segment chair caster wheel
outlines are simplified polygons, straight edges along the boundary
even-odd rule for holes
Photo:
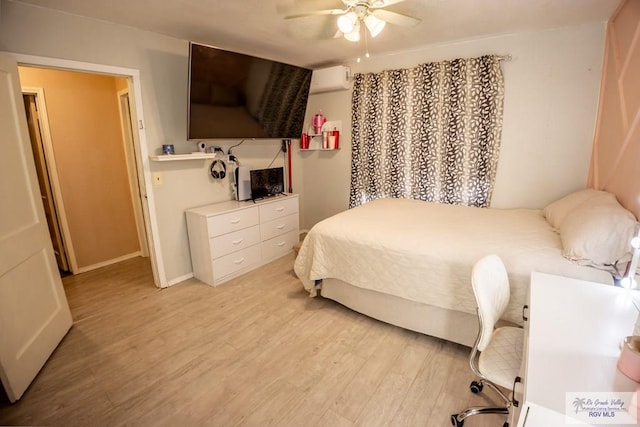
[[[462,427],[464,423],[464,420],[460,421],[457,418],[457,414],[452,414],[451,417],[451,422],[454,427]]]
[[[483,384],[480,383],[476,381],[472,381],[470,385],[470,389],[472,393],[476,394],[482,392],[483,388]]]

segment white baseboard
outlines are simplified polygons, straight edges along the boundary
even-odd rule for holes
[[[172,279],[167,282],[167,287],[177,284],[194,277],[193,273],[189,273],[182,276]]]
[[[141,250],[130,254],[124,255],[120,257],[108,260],[88,266],[80,267],[78,269],[74,274],[78,274],[86,272],[117,263],[123,261],[140,256],[142,256]]]

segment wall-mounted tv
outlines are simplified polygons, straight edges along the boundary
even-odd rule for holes
[[[283,167],[276,167],[278,168],[259,169],[250,171],[251,197],[253,200],[277,195],[284,192],[284,172]]]
[[[188,140],[198,140],[228,138],[299,138],[302,132],[311,78],[312,70],[300,67],[198,44],[190,42],[189,67],[188,131]]]

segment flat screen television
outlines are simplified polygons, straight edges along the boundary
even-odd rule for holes
[[[278,168],[259,169],[250,171],[251,195],[253,200],[277,195],[284,192],[284,172],[283,167],[276,167]]]
[[[224,50],[190,42],[189,67],[188,140],[199,140],[229,138],[251,139],[266,138],[282,139],[291,138],[299,138],[302,132],[312,72],[310,69]]]

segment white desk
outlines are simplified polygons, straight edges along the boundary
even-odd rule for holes
[[[614,391],[635,392],[638,385],[616,369],[621,343],[625,336],[631,335],[639,313],[633,304],[631,292],[621,288],[533,272],[530,286],[528,338],[523,367],[524,375],[524,398],[518,423],[519,427],[543,426],[548,427],[563,425],[567,422],[565,408],[566,392],[603,392]]]

